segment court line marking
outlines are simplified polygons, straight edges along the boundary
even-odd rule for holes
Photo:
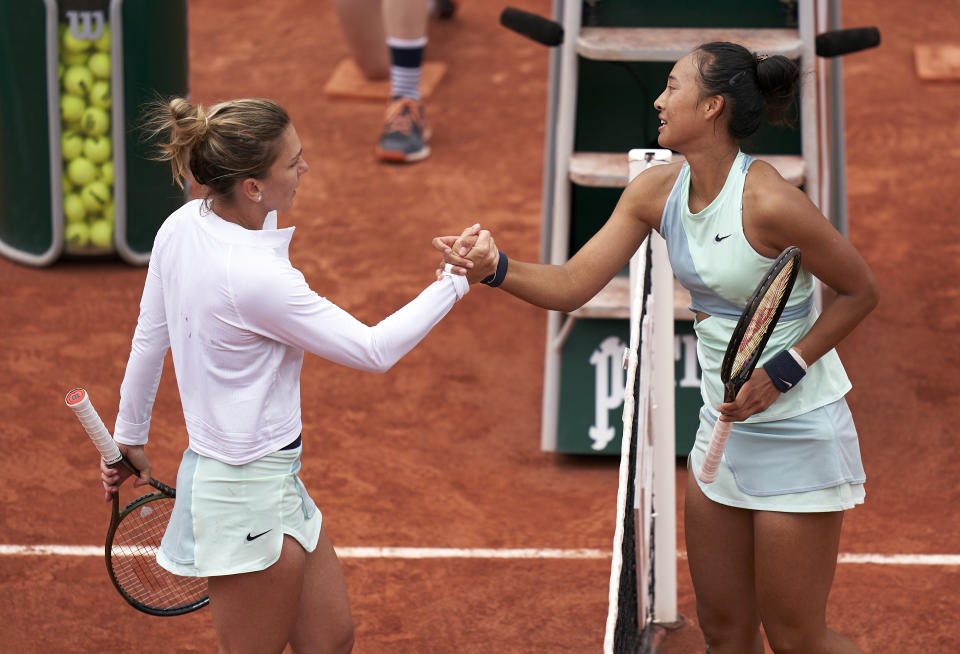
[[[544,559],[552,560],[573,559],[611,559],[611,552],[597,549],[553,549],[517,548],[513,549],[477,548],[426,548],[404,547],[337,547],[336,552],[340,558],[349,559]],[[837,560],[841,564],[908,565],[939,566],[960,566],[960,555],[948,554],[903,554],[841,553]],[[26,556],[30,555],[47,556],[103,556],[104,546],[36,545],[0,545],[0,555]],[[678,559],[686,559],[686,552],[678,551]]]
[[[339,558],[394,559],[434,559],[457,558],[480,559],[610,559],[612,554],[608,551],[592,549],[505,549],[481,548],[424,548],[402,547],[335,547]],[[0,555],[42,555],[81,556],[103,556],[104,546],[36,545],[0,545]]]

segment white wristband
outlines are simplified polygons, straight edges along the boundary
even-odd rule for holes
[[[801,368],[805,371],[807,371],[807,364],[804,360],[794,348],[790,348],[788,351],[789,353]]]

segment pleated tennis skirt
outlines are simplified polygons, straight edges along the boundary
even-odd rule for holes
[[[293,537],[309,553],[315,549],[322,526],[322,516],[299,478],[301,447],[276,452],[244,465],[229,465],[198,454],[188,448],[184,453],[177,475],[177,495],[172,515],[157,555],[158,563],[172,573],[184,576],[217,576],[259,571],[267,568],[279,559],[285,533]]]
[[[786,512],[826,512],[848,510],[865,501],[864,474],[860,457],[856,431],[845,400],[841,400],[796,417],[778,421],[734,424],[714,482],[706,484],[697,479],[701,491],[710,499],[724,505],[747,509]],[[688,458],[688,470],[694,475],[701,469],[717,415],[715,411],[702,407],[696,440]]]

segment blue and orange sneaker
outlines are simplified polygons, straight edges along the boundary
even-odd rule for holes
[[[393,163],[408,163],[420,161],[428,157],[431,152],[428,143],[430,136],[430,129],[426,126],[423,102],[405,97],[394,98],[387,108],[385,116],[385,125],[376,154],[380,160]]]

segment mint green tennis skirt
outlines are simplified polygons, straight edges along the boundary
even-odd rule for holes
[[[177,495],[174,508],[157,557],[158,564],[173,573],[184,576],[212,576],[245,573],[266,569],[279,559],[285,534],[293,536],[307,552],[316,549],[323,518],[298,477],[302,447],[276,452],[244,465],[229,465],[198,454],[188,448],[184,453],[177,476]]]
[[[746,509],[786,512],[827,512],[851,509],[865,500],[864,473],[860,459],[856,430],[844,399],[793,418],[768,422],[734,423],[715,481],[708,485],[696,479],[700,489],[708,498],[721,504]],[[700,414],[700,424],[695,442],[688,458],[688,468],[691,474],[698,473],[703,463],[716,418],[717,412],[703,407]]]

